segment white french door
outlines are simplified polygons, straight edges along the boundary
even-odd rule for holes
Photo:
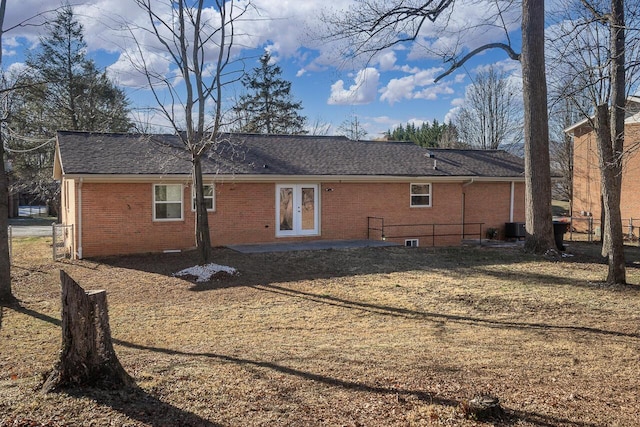
[[[280,184],[276,186],[276,236],[293,236],[318,235],[319,216],[318,201],[318,184]]]

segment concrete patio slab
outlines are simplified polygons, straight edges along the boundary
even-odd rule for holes
[[[227,247],[238,252],[247,253],[285,252],[290,251],[315,250],[338,249],[344,249],[370,247],[398,246],[397,243],[375,240],[322,240],[317,241],[278,243],[253,244],[235,245],[229,245]]]

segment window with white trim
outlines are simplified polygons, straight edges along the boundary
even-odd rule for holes
[[[431,207],[431,184],[419,184],[412,183],[410,186],[410,207]]]
[[[419,245],[419,239],[405,239],[405,246],[408,247],[418,247]]]
[[[215,211],[215,184],[204,184],[204,197],[207,211]],[[191,207],[192,211],[196,211],[196,191],[194,186],[192,186],[192,200]]]
[[[153,201],[154,206],[153,215],[153,219],[159,221],[175,221],[183,219],[183,189],[182,184],[154,184]]]

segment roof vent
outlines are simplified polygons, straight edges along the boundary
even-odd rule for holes
[[[434,156],[434,153],[430,151],[427,151],[426,155],[425,153],[426,157],[431,158],[435,157]]]
[[[433,169],[436,170],[437,170],[437,160],[434,160]]]

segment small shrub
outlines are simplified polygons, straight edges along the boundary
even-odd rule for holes
[[[488,228],[486,231],[486,237],[489,239],[496,239],[498,236],[498,229],[496,228]]]

